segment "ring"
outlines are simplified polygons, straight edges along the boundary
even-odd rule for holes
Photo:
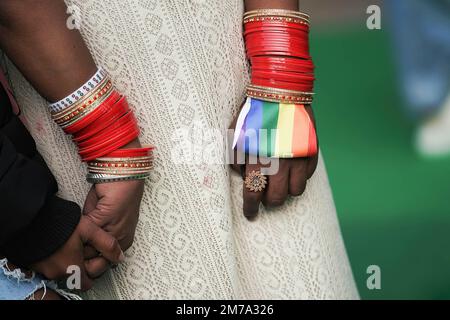
[[[251,171],[246,177],[244,182],[247,189],[254,192],[260,192],[265,189],[267,182],[267,177],[260,173],[262,172],[256,171]]]

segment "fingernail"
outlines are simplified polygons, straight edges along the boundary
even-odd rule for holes
[[[125,256],[122,250],[121,253],[119,257],[119,261],[122,262],[125,260]]]

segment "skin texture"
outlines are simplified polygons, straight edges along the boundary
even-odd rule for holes
[[[318,155],[308,158],[280,159],[279,166],[279,170],[277,174],[268,176],[268,183],[265,189],[261,192],[252,192],[243,185],[243,214],[250,220],[254,220],[257,216],[261,202],[265,207],[277,207],[283,205],[288,196],[300,196],[306,189],[307,180],[312,176],[317,166]],[[270,8],[294,10],[299,10],[299,5],[297,0],[245,0],[246,11],[258,9]],[[260,171],[263,166],[258,159],[251,161],[247,156],[246,165],[241,165],[233,164],[231,168],[243,176],[243,180],[251,171]],[[310,106],[306,106],[306,110],[314,122],[314,117]],[[234,129],[237,119],[237,117],[233,122],[230,128]],[[234,158],[237,159],[236,153]]]
[[[91,288],[93,284],[93,279],[98,276],[96,273],[99,264],[104,262],[115,264],[122,262],[125,258],[117,239],[99,227],[92,221],[87,216],[82,217],[78,226],[67,242],[62,247],[49,257],[41,261],[30,266],[31,269],[45,276],[46,278],[56,280],[62,280],[66,279],[68,275],[66,271],[69,266],[76,265],[80,267],[81,275],[81,290],[87,290]],[[87,245],[92,248],[98,253],[102,254],[102,258],[97,256],[87,260],[83,257],[83,247]],[[60,297],[49,289],[43,299],[53,300]],[[34,298],[40,300],[43,296],[44,290],[40,290],[35,293]],[[8,266],[11,270],[16,269],[16,266],[9,264]],[[31,276],[30,271],[24,271],[27,276]]]
[[[79,225],[66,243],[59,250],[49,257],[37,263],[31,265],[31,269],[43,275],[49,279],[62,280],[67,278],[67,268],[72,265],[76,265],[80,267],[81,273],[81,290],[87,290],[91,288],[93,284],[93,279],[98,276],[97,272],[98,266],[106,262],[117,264],[123,261],[125,257],[116,238],[106,232],[99,227],[87,217],[83,216],[80,221]],[[89,260],[85,260],[83,252],[83,247],[88,244],[103,256],[98,256]]]
[[[66,28],[66,8],[62,0],[23,0],[19,1],[0,1],[0,45],[3,50],[41,95],[50,101],[57,101],[75,90],[95,72],[96,66],[78,31]],[[100,257],[98,251],[102,252],[96,236],[105,238],[108,234],[112,235],[124,250],[131,246],[133,239],[139,212],[139,207],[143,192],[143,181],[131,181],[98,185],[94,185],[87,196],[83,210],[84,216],[77,229],[67,243],[52,256],[32,266],[32,269],[42,273],[51,279],[57,279],[65,276],[63,272],[68,263],[82,265],[84,288],[89,288],[93,279],[105,272],[111,263],[119,263],[117,255],[105,253]],[[243,188],[244,206],[244,215],[250,219],[256,217],[261,202],[269,207],[282,205],[289,195],[298,196],[305,190],[307,180],[314,172],[317,162],[317,157],[298,159],[281,159],[279,173],[269,177],[269,183],[265,192],[255,193]],[[252,10],[260,8],[279,8],[298,10],[298,0],[245,0],[246,10]],[[249,164],[244,166],[232,165],[233,169],[245,175],[254,170],[259,170],[261,165]],[[141,143],[137,140],[124,147],[139,147]],[[117,253],[115,246],[108,248]],[[312,110],[308,106],[308,111],[312,117]]]
[[[66,25],[67,13],[63,0],[22,0],[20,1],[0,1],[0,47],[14,63],[40,94],[49,101],[57,101],[71,93],[96,72],[96,66],[91,55],[80,34],[77,30],[70,30]],[[84,210],[86,217],[90,219],[119,240],[125,251],[131,244],[134,234],[139,211],[139,204],[142,197],[144,181],[131,181],[94,186],[87,198]],[[86,257],[87,262],[86,272],[91,279],[97,277],[107,269],[112,261],[98,256],[98,252],[88,245],[84,247],[72,243],[61,248],[62,252],[57,256],[64,260],[66,256]],[[51,279],[59,275],[60,267],[55,259],[47,259],[34,267],[46,272],[47,276]],[[141,147],[139,140],[135,140],[123,148],[130,148]],[[83,265],[79,258],[76,262]]]

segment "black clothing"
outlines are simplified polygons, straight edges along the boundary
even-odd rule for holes
[[[36,148],[35,142],[19,118],[13,113],[9,99],[3,87],[0,83],[0,252],[2,256],[6,256],[11,263],[21,267],[26,267],[49,256],[64,244],[71,235],[78,224],[81,210],[77,204],[62,199],[56,196],[57,184],[55,179]]]

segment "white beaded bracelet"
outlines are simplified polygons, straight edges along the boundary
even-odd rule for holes
[[[78,89],[66,97],[56,102],[49,105],[50,112],[54,113],[59,112],[71,106],[98,86],[107,75],[107,74],[102,68],[98,68],[97,72],[85,83]]]

